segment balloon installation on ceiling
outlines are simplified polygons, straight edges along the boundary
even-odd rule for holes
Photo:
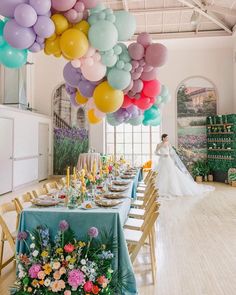
[[[159,43],[153,43],[151,37],[148,33],[142,33],[138,35],[137,42],[126,44],[134,35],[136,28],[135,16],[126,11],[112,11],[97,0],[1,0],[0,14],[6,18],[0,21],[0,64],[10,68],[19,68],[27,62],[28,51],[34,53],[44,50],[45,54],[54,56],[58,58],[63,57],[68,61],[64,68],[63,73],[66,84],[66,91],[70,96],[71,104],[75,106],[86,105],[88,119],[91,124],[99,123],[105,116],[109,125],[116,126],[123,123],[134,125],[159,126],[161,121],[160,112],[160,107],[171,99],[167,87],[161,84],[157,77],[157,69],[165,64],[167,57],[167,50],[165,46]]]

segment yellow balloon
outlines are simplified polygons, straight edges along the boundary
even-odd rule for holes
[[[88,35],[88,33],[90,26],[88,22],[84,20],[81,21],[75,25],[74,26],[75,29],[77,29],[81,31],[86,35]]]
[[[89,123],[94,124],[96,124],[100,122],[101,120],[102,122],[102,119],[95,116],[94,109],[89,109],[91,110],[88,110],[87,114]]]
[[[87,103],[88,99],[88,98],[85,97],[81,95],[81,94],[78,90],[76,94],[75,101],[79,104],[83,104]]]
[[[60,39],[60,44],[61,50],[63,54],[67,59],[71,60],[81,58],[87,52],[89,45],[88,40],[85,34],[80,31],[76,29],[69,29],[63,33]]]
[[[52,54],[57,55],[61,54],[60,45],[60,39],[58,36],[55,40],[51,40],[47,39],[45,43],[45,53],[49,55]]]
[[[63,15],[59,14],[55,14],[51,16],[51,18],[55,25],[56,33],[57,35],[61,35],[64,32],[69,28],[69,23],[65,17]]]
[[[105,81],[98,85],[95,89],[93,95],[95,104],[100,111],[106,113],[111,113],[116,111],[122,106],[124,98],[124,93],[120,90],[114,89],[109,85],[107,81]]]
[[[52,33],[54,34],[52,35],[48,38],[46,39],[48,40],[52,40],[52,41],[56,39],[57,38],[57,34],[56,33]]]

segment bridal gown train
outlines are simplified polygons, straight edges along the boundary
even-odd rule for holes
[[[168,197],[187,196],[199,196],[207,192],[213,191],[214,187],[208,185],[198,184],[194,181],[190,174],[187,171],[187,170],[180,160],[179,160],[184,168],[180,170],[176,164],[173,155],[174,153],[178,159],[178,157],[170,145],[161,144],[157,146],[155,154],[160,157],[157,167],[158,173],[156,183],[160,196]]]

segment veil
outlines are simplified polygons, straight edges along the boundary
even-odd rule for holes
[[[174,148],[170,145],[170,156],[174,162],[177,167],[178,167],[180,171],[187,175],[190,179],[194,181],[193,177],[191,175],[184,164],[181,160],[179,156],[177,154]]]

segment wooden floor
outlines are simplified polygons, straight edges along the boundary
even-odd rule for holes
[[[236,295],[236,189],[223,184],[215,184],[216,190],[202,198],[180,198],[173,200],[161,200],[160,215],[157,226],[158,231],[157,236],[157,245],[158,277],[155,285],[151,285],[150,260],[148,253],[148,249],[144,249],[137,259],[134,267],[139,288],[139,294],[144,295]],[[14,266],[12,265],[4,271],[0,280],[0,295],[8,294],[8,286],[14,281],[15,271]],[[2,196],[0,202],[12,197],[14,194]]]

